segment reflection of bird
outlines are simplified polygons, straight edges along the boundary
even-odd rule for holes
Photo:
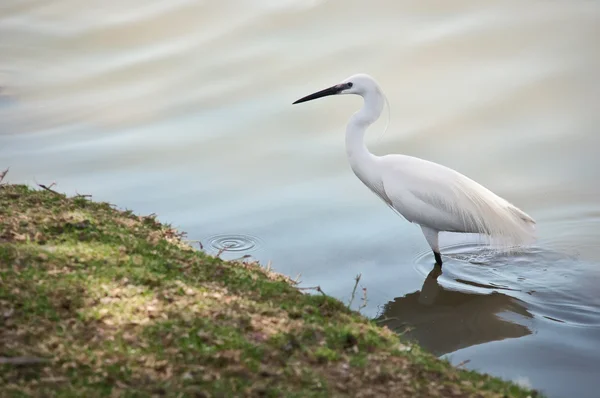
[[[436,266],[428,275],[421,290],[396,299],[386,304],[378,321],[399,332],[409,339],[414,339],[421,345],[436,355],[441,355],[474,345],[511,338],[517,338],[531,334],[530,330],[525,326],[500,318],[497,314],[508,311],[530,318],[531,314],[527,311],[519,300],[498,292],[485,295],[449,290],[440,285],[437,280],[441,273],[441,268]]]
[[[350,118],[346,132],[346,148],[351,167],[359,179],[388,205],[409,221],[420,225],[423,233],[433,252],[437,264],[442,264],[438,241],[438,233],[442,231],[483,234],[498,239],[507,246],[523,244],[532,240],[534,220],[524,212],[471,179],[447,167],[411,156],[397,155],[376,156],[370,153],[364,143],[364,135],[367,128],[379,118],[384,105],[384,96],[380,88],[373,78],[364,74],[359,74],[350,77],[339,84],[299,99],[294,104],[336,94],[359,94],[364,100],[364,106]]]

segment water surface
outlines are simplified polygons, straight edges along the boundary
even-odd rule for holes
[[[347,301],[357,273],[368,293],[366,313],[458,364],[529,384],[555,397],[595,397],[600,361],[600,211],[599,160],[600,92],[600,3],[591,1],[455,1],[252,1],[174,1],[110,0],[91,8],[74,1],[3,1],[0,11],[0,167],[11,166],[11,182],[56,183],[59,190],[89,194],[175,224],[213,254],[226,245],[224,257],[235,258],[248,254],[282,272],[300,278],[305,286],[318,284],[328,293]],[[390,129],[382,136],[385,120],[376,123],[368,137],[368,145],[376,154],[405,153],[445,164],[481,182],[536,218],[540,238],[533,248],[508,256],[487,252],[465,236],[441,235],[447,257],[442,275],[432,272],[433,259],[419,229],[395,216],[352,175],[345,158],[343,133],[347,117],[361,105],[358,97],[331,98],[291,107],[295,99],[331,85],[356,72],[367,72],[378,79],[391,103]]]

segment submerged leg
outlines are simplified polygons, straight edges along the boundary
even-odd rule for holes
[[[442,260],[439,248],[438,239],[438,231],[425,226],[421,226],[422,231],[428,243],[433,251],[436,263],[438,265],[441,267],[442,263]]]

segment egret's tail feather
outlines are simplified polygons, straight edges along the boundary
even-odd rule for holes
[[[457,184],[463,194],[469,198],[471,209],[465,209],[465,215],[469,215],[474,231],[484,235],[491,246],[502,251],[512,251],[521,246],[529,245],[535,242],[535,220],[517,207],[478,184],[469,184],[468,189],[461,184]]]

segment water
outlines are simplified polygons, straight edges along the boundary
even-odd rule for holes
[[[72,1],[4,1],[0,7],[0,167],[11,166],[11,182],[56,183],[59,190],[89,194],[144,214],[155,213],[201,242],[205,250],[231,259],[249,255],[280,271],[347,301],[357,273],[369,299],[365,312],[457,364],[529,384],[554,397],[595,397],[600,356],[600,187],[597,183],[599,169],[600,83],[600,3],[592,1],[490,1],[486,2],[350,1],[174,1],[110,0],[95,8]],[[367,142],[374,153],[406,153],[448,165],[479,181],[528,212],[538,221],[539,240],[533,249],[507,256],[489,253],[464,236],[441,235],[447,258],[442,275],[431,274],[433,259],[419,229],[395,216],[352,175],[345,158],[343,131],[348,117],[361,103],[356,97],[331,98],[291,107],[292,101],[362,71],[377,77],[392,104],[390,130],[382,136],[385,119],[375,124]]]

